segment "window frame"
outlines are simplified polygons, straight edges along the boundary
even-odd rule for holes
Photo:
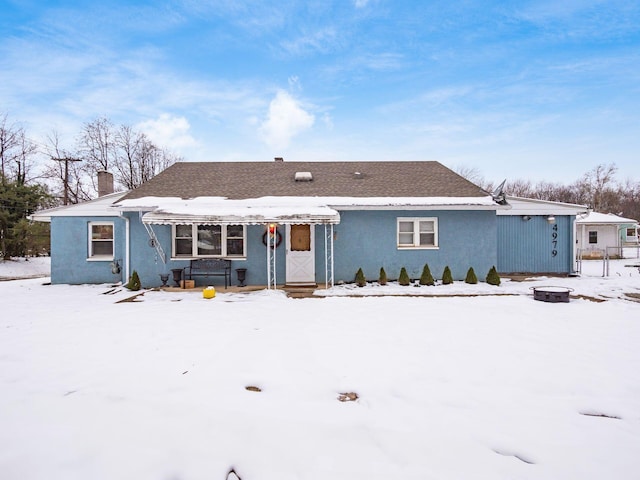
[[[630,242],[634,242],[638,240],[637,229],[636,227],[626,227],[625,230],[625,241]]]
[[[112,261],[115,257],[115,222],[111,221],[89,221],[87,224],[88,228],[87,230],[88,234],[87,257],[87,261]],[[96,239],[93,238],[93,226],[107,226],[111,227],[111,239],[104,239],[100,238]],[[110,242],[111,246],[111,254],[98,254],[94,253],[94,242],[98,242],[105,243]]]
[[[246,259],[247,243],[247,229],[245,224],[173,224],[171,234],[172,259],[178,260],[204,258],[226,258],[238,260]],[[220,227],[220,241],[221,245],[220,254],[210,255],[202,255],[198,253],[198,227],[209,227],[214,226]],[[184,226],[191,227],[191,252],[188,254],[177,254],[176,242],[178,239],[185,240],[190,237],[176,237],[176,231],[178,226]],[[238,241],[240,237],[236,235],[228,236],[228,229],[233,226],[237,226],[242,227],[242,255],[228,253],[228,240]]]
[[[396,226],[396,244],[398,250],[414,250],[437,249],[439,248],[438,217],[397,217]],[[401,223],[412,223],[413,226],[411,234],[413,235],[413,243],[401,243],[401,234],[407,234],[411,232],[401,231]],[[420,233],[433,233],[433,244],[420,244]],[[420,222],[432,222],[433,226],[433,232],[420,232]]]
[[[589,245],[593,245],[598,243],[598,231],[596,230],[591,230],[593,231],[588,231],[588,243]]]

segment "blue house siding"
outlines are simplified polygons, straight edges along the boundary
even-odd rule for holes
[[[119,216],[113,217],[52,217],[51,222],[51,281],[55,284],[115,283],[121,280],[124,274],[124,270],[119,274],[113,274],[111,270],[111,260],[88,260],[89,249],[88,226],[90,222],[102,222],[106,221],[114,223],[114,259],[124,259],[124,253],[125,223]]]
[[[495,211],[345,211],[341,212],[341,223],[334,226],[334,282],[352,282],[357,268],[363,268],[367,279],[377,280],[380,267],[384,267],[390,279],[396,279],[404,266],[412,278],[418,278],[425,263],[429,264],[434,276],[439,279],[445,266],[449,265],[455,280],[463,280],[470,265],[474,267],[478,277],[482,279],[491,266],[497,263],[496,242],[497,226]],[[52,220],[52,283],[110,283],[120,281],[126,282],[124,265],[126,260],[125,244],[126,222],[122,217],[57,217]],[[143,287],[152,287],[161,285],[160,274],[188,266],[190,260],[172,260],[171,226],[155,224],[151,226],[166,255],[167,263],[163,263],[156,251],[149,243],[149,236],[137,213],[128,212],[123,215],[129,219],[130,245],[129,272],[138,271]],[[438,217],[439,249],[399,250],[397,246],[397,217]],[[266,246],[261,242],[265,227],[261,225],[247,225],[247,257],[243,260],[232,260],[232,284],[237,284],[236,268],[247,268],[246,284],[267,285]],[[118,275],[111,274],[111,261],[88,261],[88,224],[92,221],[114,221],[115,250],[114,257],[122,264],[122,273]],[[316,282],[325,283],[325,225],[315,225]],[[278,284],[284,284],[286,279],[285,226],[281,224],[278,229],[284,239],[276,251]],[[195,280],[197,285],[224,285],[221,277],[200,277]]]
[[[395,211],[341,211],[341,223],[335,226],[335,268],[334,279],[336,283],[342,281],[349,282],[353,281],[358,268],[362,268],[367,279],[375,281],[378,277],[380,268],[384,267],[389,279],[397,279],[402,267],[406,268],[410,278],[419,278],[424,264],[428,263],[434,278],[440,278],[445,266],[449,266],[455,280],[463,280],[469,267],[473,267],[479,279],[483,279],[487,272],[497,261],[496,246],[497,228],[495,211],[437,211],[397,210]],[[438,217],[439,249],[408,249],[398,250],[397,245],[397,217]]]
[[[143,287],[161,286],[160,273],[171,273],[171,269],[189,267],[190,260],[178,260],[172,259],[172,250],[171,225],[150,225],[166,255],[166,265],[161,261],[154,248],[149,245],[149,236],[137,213],[128,215],[130,219],[131,251],[131,271],[136,270],[139,274]],[[238,284],[235,269],[240,268],[247,268],[245,284],[267,285],[266,246],[261,242],[265,227],[261,225],[248,225],[246,229],[247,241],[247,254],[246,259],[232,260],[231,282],[233,286]],[[277,227],[284,239],[276,251],[278,283],[284,283],[285,277],[285,258],[284,225]],[[224,286],[224,278],[215,277],[194,277],[197,286],[213,285],[217,287]],[[169,285],[174,285],[170,275]]]
[[[498,259],[497,270],[502,273],[569,273],[573,271],[573,216],[556,216],[555,224],[548,224],[546,216],[540,215],[531,216],[527,222],[519,215],[511,216],[498,216]]]
[[[389,277],[395,279],[404,265],[412,278],[418,278],[425,263],[429,264],[435,277],[439,279],[445,266],[449,265],[455,280],[463,280],[469,267],[473,266],[479,278],[483,279],[490,267],[497,263],[496,244],[497,227],[495,211],[342,211],[340,224],[334,226],[334,282],[352,282],[357,268],[363,268],[366,276],[371,280],[377,279],[380,267],[384,267]],[[166,266],[158,259],[153,248],[148,245],[148,234],[136,215],[131,218],[131,270],[137,270],[144,286],[156,286],[160,284],[159,274],[175,268],[182,268],[188,265],[188,260],[171,260],[171,227],[164,225],[153,225],[153,229],[169,259]],[[431,250],[398,250],[397,245],[397,217],[438,217],[439,248]],[[263,285],[267,284],[266,248],[261,241],[265,226],[250,224],[247,228],[247,259],[232,261],[232,283],[237,284],[235,268],[247,268],[246,284]],[[315,237],[316,281],[320,284],[325,283],[325,225],[315,225]],[[277,228],[284,239],[276,251],[278,284],[286,283],[285,226],[281,225]],[[195,279],[197,285],[220,285],[223,279],[216,277]]]

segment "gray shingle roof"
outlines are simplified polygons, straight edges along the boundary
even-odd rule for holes
[[[408,197],[479,197],[489,195],[480,188],[436,161],[332,162],[273,162],[183,162],[175,164],[128,194],[125,199],[141,198],[146,196],[192,198],[204,196],[218,196],[233,199],[256,198],[266,196]],[[311,172],[313,181],[295,181],[295,172]]]

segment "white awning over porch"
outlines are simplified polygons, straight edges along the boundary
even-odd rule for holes
[[[283,202],[265,202],[261,199],[241,200],[233,200],[201,197],[187,200],[171,198],[157,199],[154,205],[149,205],[151,210],[142,216],[142,222],[150,224],[228,224],[238,225],[275,223],[280,224],[336,224],[340,222],[340,215],[334,208],[314,202],[306,201],[296,205]]]
[[[255,213],[247,209],[243,212],[225,213],[220,212],[215,214],[201,215],[178,214],[160,211],[149,212],[143,215],[142,220],[144,223],[155,224],[227,224],[232,225],[277,223],[278,224],[337,224],[341,220],[338,212],[327,207],[325,212],[294,212],[293,209],[283,212],[266,212],[262,208],[260,213]]]

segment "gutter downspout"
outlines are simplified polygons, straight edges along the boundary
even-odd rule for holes
[[[125,240],[124,263],[124,279],[122,280],[123,284],[127,282],[130,277],[130,253],[130,219],[124,215],[121,210],[120,217],[125,221]]]
[[[578,272],[578,257],[577,259],[578,251],[578,246],[577,248],[578,241],[577,234],[578,236],[577,230],[577,226],[576,217],[574,217],[572,224],[572,237],[573,235],[572,242],[573,242],[572,255],[573,260],[572,263],[573,272],[574,274]]]

